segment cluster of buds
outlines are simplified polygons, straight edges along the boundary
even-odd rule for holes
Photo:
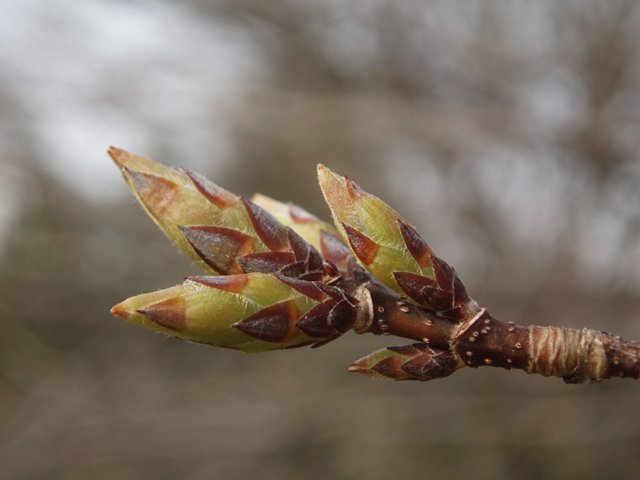
[[[324,345],[349,331],[404,337],[418,342],[377,351],[351,365],[350,372],[397,380],[429,380],[448,376],[462,367],[489,365],[561,377],[572,384],[614,376],[640,378],[640,346],[600,332],[544,327],[522,327],[497,321],[471,298],[455,270],[438,257],[407,220],[378,198],[364,191],[349,179],[319,165],[318,171],[320,186],[330,208],[337,230],[299,207],[256,194],[251,200],[227,191],[199,175],[187,170],[175,171],[147,159],[113,147],[108,151],[139,201],[172,242],[204,269],[206,275],[189,277],[180,285],[130,298],[112,308],[112,313],[128,321],[189,341],[249,352]]]
[[[186,340],[249,352],[257,352],[309,345],[318,346],[336,338],[353,327],[358,317],[358,300],[339,285],[346,279],[352,277],[356,262],[333,228],[297,206],[278,202],[262,195],[255,196],[252,200],[232,194],[197,174],[186,170],[178,172],[122,150],[111,147],[109,153],[121,169],[125,179],[140,202],[170,240],[205,270],[207,275],[190,277],[181,285],[131,298],[115,306],[111,311],[129,322],[151,328]]]

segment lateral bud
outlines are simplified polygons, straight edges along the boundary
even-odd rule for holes
[[[411,380],[424,381],[447,377],[465,365],[460,361],[458,356],[450,350],[430,346],[424,343],[414,343],[416,344],[390,347],[375,352],[355,362],[349,367],[349,371],[378,378],[397,380]]]

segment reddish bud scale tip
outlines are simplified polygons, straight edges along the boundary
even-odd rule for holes
[[[256,233],[262,242],[272,251],[281,251],[288,250],[289,246],[288,235],[286,228],[272,215],[243,196],[240,196],[241,199],[250,218],[252,224]]]
[[[386,377],[391,380],[406,380],[409,375],[408,373],[403,371],[401,363],[399,359],[395,357],[389,357],[382,360],[375,364],[371,369],[375,372]]]
[[[431,350],[420,355],[413,359],[406,362],[401,366],[402,370],[412,375],[417,379],[423,381],[447,377],[463,366],[453,352],[449,351],[441,351]]]
[[[130,314],[123,305],[124,304],[120,303],[116,305],[110,310],[110,313],[119,317],[123,319],[123,320],[127,320],[130,316]]]
[[[191,181],[197,190],[208,200],[219,208],[224,209],[237,203],[239,198],[233,194],[223,189],[214,183],[210,181],[201,175],[190,171],[182,167],[181,169]]]
[[[124,162],[121,159],[121,157],[128,156],[128,152],[122,149],[113,146],[109,146],[107,150],[107,152],[115,163],[121,168],[124,166]]]
[[[316,249],[293,230],[287,226],[288,239],[291,250],[294,254],[297,261],[302,261],[306,263],[308,271],[322,271],[323,259]]]
[[[178,227],[194,250],[206,263],[218,273],[222,275],[242,273],[236,262],[236,257],[253,253],[255,249],[255,239],[232,228],[213,226],[179,226]]]
[[[248,284],[249,282],[249,275],[238,274],[240,275],[212,276],[197,276],[187,277],[188,280],[204,285],[208,287],[229,292],[232,293],[241,294]]]
[[[326,297],[326,295],[314,282],[297,279],[276,273],[272,274],[272,275],[285,284],[306,296],[321,303]]]
[[[342,225],[345,231],[348,240],[355,254],[362,263],[369,266],[376,258],[380,247],[376,242],[355,228],[343,222]]]
[[[407,357],[397,353],[390,349],[395,347],[391,347],[386,349],[376,351],[352,363],[349,367],[350,372],[362,374],[380,378],[400,379],[408,375],[401,371],[400,367]]]
[[[337,303],[330,311],[328,317],[328,322],[339,332],[343,334],[350,330],[356,322],[357,311],[355,306],[345,299]]]
[[[288,202],[287,205],[289,209],[289,214],[294,223],[299,224],[312,223],[321,222],[318,218],[301,207],[292,203],[293,202]]]
[[[447,319],[454,322],[458,322],[463,320],[464,316],[463,311],[461,307],[455,307],[453,308],[437,312],[436,315],[441,318]]]
[[[436,281],[427,277],[409,272],[393,272],[394,278],[399,286],[410,298],[419,303],[424,304],[424,300],[421,294],[421,290],[426,287],[437,287]]]
[[[308,269],[308,262],[296,262],[286,266],[279,271],[283,275],[308,281],[318,281],[322,280],[323,276],[322,271],[318,271],[310,272]]]
[[[309,337],[316,338],[326,339],[334,337],[339,332],[333,327],[329,321],[329,315],[336,304],[335,300],[326,300],[311,309],[296,322],[296,327]]]
[[[431,355],[427,354],[422,354],[412,359],[407,361],[401,365],[400,369],[404,372],[415,377],[415,379],[423,379],[424,374],[434,362],[432,360]]]
[[[140,192],[144,192],[144,201],[146,209],[152,204],[155,215],[160,216],[170,209],[179,195],[179,186],[170,180],[153,174],[135,171],[123,165],[122,170],[131,183],[133,190]]]
[[[296,320],[301,316],[301,312],[296,306],[295,301],[290,300],[284,302],[278,303],[265,308],[245,319],[231,326],[256,339],[272,343],[288,343],[300,334],[294,326]]]
[[[333,263],[329,261],[325,261],[324,263],[323,261],[323,268],[324,276],[328,278],[329,279],[337,279],[340,275],[340,273],[338,269]]]
[[[237,258],[236,261],[245,273],[259,272],[262,273],[276,273],[295,262],[294,254],[290,252],[261,252],[247,255]]]
[[[381,375],[390,379],[397,380],[403,380],[407,379],[410,375],[402,370],[402,361],[401,357],[393,356],[382,360],[369,369]]]
[[[342,290],[336,287],[324,284],[320,282],[316,282],[316,286],[328,296],[337,302],[347,299],[347,294]],[[355,303],[355,300],[352,301]],[[353,299],[353,297],[350,298]]]
[[[315,271],[322,272],[324,269],[324,260],[317,250],[312,246],[308,257],[307,263],[309,271]]]
[[[458,306],[467,306],[473,302],[462,282],[457,275],[454,278],[453,286],[454,296],[454,304]]]
[[[183,298],[173,298],[149,306],[144,309],[137,310],[137,312],[143,315],[155,323],[161,326],[174,331],[179,332],[185,329],[187,320],[186,317],[186,304]]]
[[[425,353],[429,350],[426,344],[422,343],[415,343],[417,344],[403,345],[387,347],[387,350],[391,351],[400,355],[408,357],[414,357],[423,353]]]
[[[447,263],[434,255],[431,255],[430,258],[432,266],[435,276],[440,288],[448,290],[452,289],[455,273],[452,267]]]
[[[354,201],[359,199],[371,195],[362,189],[354,182],[345,176],[345,184],[347,191],[349,195]]]
[[[420,292],[421,298],[425,305],[437,312],[448,310],[453,308],[453,303],[454,297],[452,292],[430,287],[424,287]]]
[[[339,269],[345,270],[349,258],[352,258],[352,254],[347,245],[338,237],[326,231],[321,231],[320,236],[320,242],[322,257],[327,261],[335,265]]]
[[[294,254],[296,261],[302,261],[307,259],[310,253],[311,246],[301,237],[290,228],[286,227],[288,242],[291,250]]]
[[[399,219],[398,222],[403,239],[411,255],[417,262],[421,269],[422,268],[431,267],[431,262],[430,257],[435,254],[429,246],[415,230],[415,229],[405,222]]]

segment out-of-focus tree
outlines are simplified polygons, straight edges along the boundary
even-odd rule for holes
[[[237,86],[244,95],[221,106],[203,91],[197,106],[202,138],[221,123],[221,111],[235,149],[226,166],[224,188],[247,194],[258,191],[284,201],[291,200],[328,220],[314,177],[317,162],[341,171],[384,199],[416,225],[436,251],[449,261],[493,314],[519,322],[609,329],[629,338],[640,338],[637,316],[640,285],[640,107],[640,10],[633,1],[526,2],[336,1],[189,0],[176,3],[213,28],[227,22],[251,37],[271,75],[265,81]],[[0,85],[1,197],[17,203],[14,220],[3,234],[0,282],[0,477],[15,478],[116,478],[357,478],[422,477],[427,470],[440,477],[462,477],[473,471],[481,478],[629,478],[640,469],[636,386],[613,382],[585,391],[493,371],[415,387],[366,383],[336,373],[354,356],[348,340],[321,350],[274,356],[269,361],[174,342],[133,330],[108,316],[108,309],[121,298],[176,283],[194,272],[128,199],[102,205],[77,196],[49,173],[28,112],[8,82]],[[132,119],[145,83],[137,76],[144,62],[105,72],[105,82],[114,84],[111,104],[106,93],[95,95],[106,113],[126,107]],[[180,166],[180,128],[167,134],[167,125],[187,114],[168,111],[162,121],[153,121],[154,108],[140,104],[153,151],[138,153]],[[152,15],[152,3],[136,2]],[[376,347],[362,343],[363,355]],[[426,407],[415,415],[416,402]]]

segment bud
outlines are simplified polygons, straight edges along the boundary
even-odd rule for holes
[[[312,344],[324,344],[351,329],[357,316],[357,299],[321,282],[336,281],[341,274],[335,265],[325,262],[314,245],[345,264],[344,250],[349,251],[332,234],[333,228],[295,205],[281,203],[263,196],[256,197],[266,208],[223,189],[199,175],[185,170],[177,172],[146,159],[112,147],[109,152],[138,199],[170,239],[213,276],[190,277],[184,284],[164,290],[131,298],[113,308],[112,313],[132,323],[151,328],[186,340],[251,352],[263,351]]]
[[[339,231],[348,242],[352,251],[364,267],[379,280],[397,292],[405,294],[416,303],[443,317],[456,322],[473,315],[479,311],[479,307],[468,295],[465,288],[453,268],[436,256],[433,251],[408,222],[383,201],[361,189],[353,182],[320,165],[318,169],[320,184]]]
[[[446,377],[465,366],[452,351],[433,347],[423,343],[414,343],[416,344],[391,347],[375,352],[355,362],[349,367],[349,371],[378,378],[398,380],[416,380],[423,381]]]
[[[348,178],[341,176],[319,164],[318,171],[320,185],[326,200],[331,210],[335,224],[341,234],[347,241],[355,255],[369,272],[396,292],[403,292],[393,275],[394,270],[435,278],[430,263],[423,260],[424,252],[421,252],[420,262],[412,254],[403,235],[403,226],[408,227],[411,232],[415,232],[406,220],[380,199],[364,191]]]
[[[283,225],[291,228],[306,241],[312,245],[318,250],[321,251],[321,233],[326,232],[336,236],[338,234],[333,226],[319,219],[299,206],[290,202],[283,203],[261,194],[253,194],[251,201],[271,214]]]
[[[132,297],[113,307],[112,313],[131,323],[153,329],[185,340],[252,353],[307,345],[318,342],[303,333],[294,325],[303,315],[319,303],[271,275],[260,273],[238,275],[190,277],[183,284],[155,292]]]
[[[185,170],[177,172],[149,160],[112,147],[109,152],[117,165],[121,168],[126,181],[147,211],[172,241],[209,274],[218,275],[240,274],[253,272],[272,273],[279,272],[289,276],[311,280],[322,280],[324,275],[323,260],[315,247],[304,240],[295,230],[280,223],[272,214],[246,198],[234,195],[195,173]],[[325,228],[325,224],[298,207],[289,206],[289,219],[294,226],[307,226],[299,229],[312,239],[316,245],[320,245],[320,231]],[[271,207],[279,202],[271,201]]]
[[[209,273],[216,274],[208,264],[197,254],[193,250],[187,240],[179,229],[177,225],[214,225],[222,223],[222,217],[220,209],[203,197],[194,186],[187,176],[142,157],[138,156],[117,148],[111,147],[108,152],[114,161],[121,169],[125,180],[145,209],[170,239],[174,243],[194,261]]]
[[[351,278],[353,269],[357,264],[349,248],[340,238],[339,234],[333,226],[320,220],[316,217],[300,207],[290,202],[286,204],[272,199],[261,194],[255,194],[251,200],[256,204],[271,214],[282,224],[292,229],[317,250],[320,251],[325,261],[324,266],[326,277],[335,278],[340,275],[346,278]]]

